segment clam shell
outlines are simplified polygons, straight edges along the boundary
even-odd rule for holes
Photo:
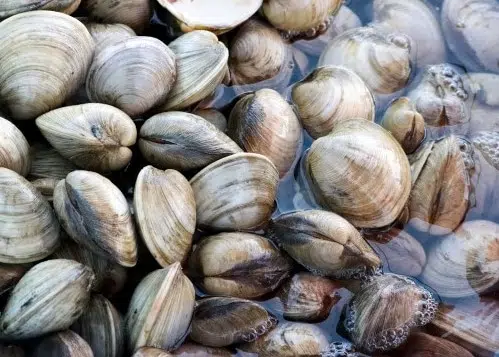
[[[31,150],[30,154],[32,163],[28,178],[31,179],[52,179],[59,180],[63,179],[71,172],[78,169],[73,163],[63,157],[51,146],[44,144],[37,143],[37,144],[31,146]]]
[[[71,15],[77,9],[80,4],[80,0],[3,0],[0,6],[0,21],[8,17],[15,15],[19,13],[37,10],[45,10],[56,11]]]
[[[53,200],[53,193],[57,184],[59,181],[58,179],[50,178],[45,178],[43,179],[39,179],[31,181],[31,183],[42,195],[48,202],[52,202]]]
[[[0,344],[0,355],[3,357],[24,357],[26,356],[23,349],[21,347],[13,345],[4,344]]]
[[[227,120],[223,114],[219,111],[218,110],[209,108],[210,109],[198,109],[193,111],[192,114],[194,114],[203,118],[208,121],[220,130],[220,131],[225,132],[227,128]]]
[[[436,337],[421,332],[417,332],[410,335],[404,348],[403,349],[403,357],[422,357],[426,356],[443,357],[449,356],[474,357],[471,353],[462,347],[452,342],[445,339]]]
[[[161,349],[150,347],[142,347],[135,352],[132,357],[169,357],[173,356],[173,355]]]
[[[178,349],[174,353],[175,356],[190,357],[207,357],[211,356],[218,357],[230,357],[234,355],[228,350],[224,348],[209,347],[200,345],[195,343],[185,343]]]
[[[122,23],[106,24],[84,21],[82,21],[93,38],[97,48],[106,46],[112,43],[116,43],[122,41],[127,38],[136,36],[134,30],[128,26]]]
[[[43,262],[36,265],[28,271],[14,288],[0,319],[0,335],[11,340],[24,339],[36,337],[52,332],[67,329],[83,312],[87,305],[90,298],[90,289],[94,279],[91,269],[75,261],[62,259],[55,259]]]
[[[351,343],[347,342],[340,342],[336,341],[329,344],[328,348],[322,352],[321,357],[364,357],[365,355],[356,352],[355,348],[353,347]],[[385,356],[381,356],[377,355],[377,357],[387,357]]]
[[[0,116],[0,167],[4,167],[14,171],[22,176],[26,176],[30,170],[31,164],[31,159],[29,155],[30,146],[23,134],[14,124]]]
[[[499,141],[499,131],[482,131],[475,133],[472,137],[472,142],[476,148],[480,151],[485,160],[497,170],[499,170],[499,149],[498,145]]]
[[[96,173],[88,171],[72,171],[66,178],[58,183],[54,192],[54,207],[62,227],[74,241],[95,253],[126,267],[135,266],[137,259],[137,246],[134,226],[127,201],[119,189],[108,179]]]
[[[95,357],[89,345],[82,337],[75,333],[69,330],[67,331],[63,331],[46,337],[38,344],[31,357]]]
[[[96,22],[101,22],[113,24],[117,23],[124,24],[130,27],[135,31],[140,32],[146,27],[152,14],[152,5],[150,1],[146,0],[121,0],[118,2],[111,0],[84,0],[82,3],[82,7],[86,9],[92,19],[96,20]]]
[[[20,265],[4,264],[0,264],[0,296],[13,288],[22,277],[28,269],[26,266]]]
[[[469,84],[471,92],[474,97],[471,109],[470,128],[470,132],[472,135],[480,131],[499,131],[499,96],[497,93],[496,89],[499,84],[499,75],[490,73],[468,73],[465,79]]]

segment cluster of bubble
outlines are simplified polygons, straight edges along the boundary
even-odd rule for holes
[[[256,327],[242,333],[241,334],[240,339],[245,342],[253,342],[259,337],[265,334],[272,329],[277,325],[278,321],[274,316],[270,315],[268,319],[262,324]]]
[[[373,268],[373,267],[360,266],[353,268],[347,268],[343,269],[339,272],[335,273],[335,278],[341,280],[359,280],[362,284],[366,283],[371,282],[374,277],[378,276],[383,274],[381,266]]]
[[[499,132],[495,131],[480,131],[473,136],[472,141],[474,145],[478,148],[484,157],[486,161],[496,169],[499,170]]]
[[[433,297],[430,292],[423,288],[419,287],[421,294],[421,298],[418,304],[418,311],[416,311],[414,320],[415,324],[419,326],[423,326],[427,324],[433,320],[438,309],[438,303]]]
[[[357,352],[356,352],[351,343],[345,342],[334,342],[329,345],[327,349],[321,353],[321,357],[358,357],[363,356]]]
[[[449,65],[445,64],[431,66],[428,70],[433,78],[432,83],[437,89],[437,91],[444,91],[444,93],[439,93],[440,97],[444,97],[448,90],[453,94],[459,98],[464,101],[468,98],[468,94],[464,87],[463,81],[461,75]]]
[[[364,348],[366,352],[371,353],[379,351],[387,351],[396,348],[406,341],[410,333],[411,323],[407,323],[397,328],[393,328],[384,330],[374,336],[369,338],[365,341]]]

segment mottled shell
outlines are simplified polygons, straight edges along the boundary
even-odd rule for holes
[[[6,113],[14,119],[34,119],[40,115],[60,106],[83,84],[85,76],[91,62],[95,45],[89,33],[81,22],[67,15],[52,11],[38,10],[15,15],[0,23],[0,93]]]
[[[221,233],[221,234],[204,238],[196,247],[189,259],[189,275],[207,294],[215,296],[228,296],[251,299],[270,293],[277,288],[284,279],[288,277],[292,269],[292,264],[290,260],[281,255],[278,249],[268,240],[255,234],[243,233]]]
[[[31,164],[31,159],[29,154],[30,146],[23,134],[14,124],[0,116],[0,167],[4,167],[14,171],[22,176],[26,176],[30,170]]]
[[[205,346],[190,342],[184,344],[174,352],[174,356],[189,357],[207,357],[211,356],[216,357],[230,357],[234,355],[228,350],[224,348],[210,347]]]
[[[119,108],[132,117],[143,114],[154,106],[163,102],[172,88],[176,78],[176,57],[167,45],[155,38],[141,36],[128,38],[120,42],[110,44],[99,48],[94,58],[86,79],[86,88],[87,94],[91,101],[109,104]]]
[[[273,219],[271,223],[271,238],[294,259],[299,263],[315,274],[329,276],[339,279],[357,279],[371,274],[380,267],[381,261],[356,229],[346,220],[335,213],[317,210],[307,210],[283,215]]]
[[[474,357],[469,351],[454,343],[443,338],[432,336],[421,332],[417,332],[410,335],[402,351],[404,357],[424,357],[428,356],[435,357],[446,357],[450,356],[469,357]]]
[[[36,125],[47,140],[61,155],[79,167],[89,170],[103,172],[119,170],[125,167],[131,159],[133,153],[129,147],[135,144],[137,133],[135,125],[129,116],[120,110],[109,105],[94,103],[85,104],[60,108],[49,112],[36,119]]]
[[[61,224],[64,229],[73,240],[97,254],[126,267],[135,266],[137,259],[137,245],[134,227],[127,200],[116,186],[108,179],[96,173],[88,171],[72,171],[66,178],[58,183],[54,192],[54,208]]]
[[[142,238],[152,255],[161,266],[165,267],[175,262],[184,262],[190,251],[196,224],[196,205],[193,191],[187,179],[178,172],[174,170],[161,171],[151,166],[147,166],[140,171],[135,184],[134,195],[134,214],[138,229]]]
[[[206,167],[191,179],[190,183],[194,192],[196,207],[197,222],[199,226],[220,230],[256,230],[267,224],[273,211],[279,177],[277,169],[271,161],[264,156],[257,154],[242,153],[232,155],[217,161]]]
[[[0,296],[8,291],[15,286],[25,273],[29,269],[25,266],[21,265],[3,264],[0,264]]]
[[[133,29],[126,25],[121,23],[107,24],[98,23],[85,21],[82,21],[93,38],[97,48],[106,46],[112,43],[116,43],[121,41],[127,38],[132,37],[136,35]]]
[[[279,93],[271,89],[262,89],[253,93],[243,96],[235,105],[230,114],[227,132],[230,137],[246,151],[264,155],[272,161],[278,170],[281,178],[287,173],[295,161],[298,149],[301,144],[301,126],[299,120],[291,107]]]
[[[352,119],[337,124],[329,135],[318,139],[313,143],[306,159],[306,168],[309,182],[316,197],[321,204],[345,218],[356,227],[367,228],[381,227],[386,226],[394,222],[403,210],[409,196],[411,185],[410,169],[408,160],[403,150],[397,141],[386,131],[378,125],[363,119]]]
[[[62,259],[47,260],[36,265],[28,271],[14,288],[0,319],[0,335],[11,340],[33,338],[52,332],[67,329],[84,311],[90,298],[90,291],[94,278],[91,269],[75,261]]]
[[[99,22],[114,24],[117,23],[124,24],[132,28],[134,31],[141,32],[148,24],[152,14],[152,3],[148,0],[121,0],[117,2],[113,0],[83,0],[82,5],[88,12],[91,18]]]
[[[67,14],[71,14],[77,9],[80,4],[80,0],[3,0],[0,6],[0,21],[8,17],[15,15],[19,13],[37,10],[45,10],[56,11],[61,12]]]
[[[328,65],[338,65],[347,67],[359,75],[373,92],[381,94],[390,94],[402,89],[407,83],[411,74],[411,54],[410,41],[408,37],[400,33],[386,34],[380,30],[372,27],[360,27],[344,32],[332,40],[325,49],[319,60],[319,66]]]
[[[49,204],[31,183],[13,171],[5,168],[0,168],[0,222],[0,262],[12,264],[33,262],[41,260],[54,252],[59,244],[60,226]]]
[[[315,139],[329,134],[336,123],[354,118],[361,118],[374,122],[375,110],[374,99],[370,91],[362,79],[352,71],[346,68],[337,66],[324,66],[316,69],[301,81],[294,85],[292,91],[292,100],[305,129]]]
[[[141,128],[139,137],[139,147],[145,159],[157,167],[164,169],[175,169],[183,171],[202,168],[219,159],[242,151],[235,142],[209,122],[199,116],[184,112],[174,111],[158,114],[147,120]]]
[[[487,162],[491,165],[497,170],[499,170],[499,145],[498,147],[499,139],[499,131],[479,131],[472,136],[472,142],[474,146],[478,149]]]
[[[126,327],[128,334],[128,344],[129,350],[133,351],[145,346],[160,348],[169,351],[178,347],[187,334],[195,304],[195,295],[194,288],[189,280],[182,272],[180,263],[175,263],[165,268],[154,271],[145,277],[135,289],[126,316]]]
[[[77,167],[68,160],[61,156],[54,148],[47,144],[42,144],[38,143],[31,146],[30,154],[32,163],[28,178],[31,179],[54,179],[59,180],[63,179],[71,172],[78,169]]]
[[[46,337],[38,344],[31,357],[94,357],[92,350],[87,342],[80,336],[74,332],[69,330],[67,331],[62,331]]]
[[[124,350],[124,325],[121,317],[119,313],[111,303],[101,295],[93,295],[86,310],[80,317],[70,328],[83,338],[90,346],[93,352],[94,357],[122,357]]]
[[[224,115],[219,111],[215,109],[198,109],[192,112],[194,114],[203,118],[212,124],[218,129],[223,132],[225,132],[227,128],[227,120]]]
[[[227,297],[213,297],[198,301],[193,317],[190,336],[191,339],[206,346],[221,347],[243,342],[250,342],[255,340],[269,331],[276,325],[277,321],[274,317],[258,304],[249,300]]]
[[[161,349],[156,348],[152,347],[142,347],[135,352],[132,357],[172,357],[173,355]]]
[[[212,33],[207,31],[198,30],[183,35],[178,38],[169,44],[170,49],[174,52],[176,60],[177,72],[176,80],[165,102],[159,106],[159,111],[166,111],[183,109],[209,96],[223,80],[227,70],[228,50],[222,42]]]

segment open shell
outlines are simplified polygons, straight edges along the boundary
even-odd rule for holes
[[[80,0],[11,0],[3,0],[0,6],[0,20],[1,20],[19,13],[31,11],[36,10],[45,10],[56,11],[68,14],[72,14],[76,10],[80,4]]]
[[[139,33],[148,25],[152,12],[152,3],[148,0],[121,0],[118,2],[111,0],[83,0],[82,5],[88,12],[91,18],[100,22],[112,24],[118,23],[127,25]]]
[[[29,144],[23,134],[14,124],[0,116],[0,167],[4,167],[14,171],[22,176],[27,176],[31,166],[30,148]]]

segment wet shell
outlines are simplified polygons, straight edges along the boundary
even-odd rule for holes
[[[213,109],[209,108],[211,109],[199,109],[195,110],[192,114],[194,114],[203,118],[208,121],[220,130],[220,131],[225,132],[227,127],[227,120],[223,114],[217,110]]]
[[[499,170],[499,145],[498,147],[499,139],[499,131],[481,131],[476,133],[472,137],[472,142],[474,145],[481,153],[487,162],[491,165],[497,170]]]
[[[30,170],[31,162],[29,154],[30,146],[23,134],[14,124],[0,116],[0,167],[4,167],[14,171],[22,176],[26,176]]]
[[[84,21],[82,21],[93,38],[97,48],[101,47],[103,48],[108,45],[112,43],[116,43],[125,40],[126,38],[133,37],[137,34],[128,26],[124,24],[120,23],[110,24],[106,24]]]
[[[62,12],[67,14],[71,14],[77,9],[80,4],[80,0],[11,0],[3,0],[0,6],[0,21],[6,18],[19,13],[31,11],[36,10],[48,10]]]
[[[142,347],[135,352],[132,357],[169,357],[173,356],[173,355],[161,349],[159,349],[151,347]]]
[[[456,344],[445,339],[432,336],[421,332],[411,334],[403,350],[403,357],[447,357],[451,356],[468,357],[474,357],[470,352]]]
[[[393,349],[405,342],[409,335],[412,328],[428,324],[434,317],[438,304],[427,290],[417,285],[411,280],[403,276],[391,274],[386,274],[376,278],[366,285],[353,297],[346,310],[345,315],[344,325],[354,344],[360,349],[368,353],[381,352]]]
[[[74,171],[58,183],[54,192],[54,207],[62,227],[74,241],[99,255],[126,267],[135,266],[137,259],[137,245],[133,223],[128,204],[120,190],[108,179],[96,173],[88,171]]]
[[[184,171],[203,168],[209,164],[219,159],[242,151],[235,142],[213,125],[197,115],[176,111],[156,114],[146,121],[140,131],[139,147],[145,159],[157,167],[164,169],[170,168]]]
[[[33,352],[32,357],[95,357],[88,343],[79,335],[71,331],[62,331],[44,338],[37,346]]]
[[[87,94],[91,101],[109,104],[119,108],[132,117],[143,114],[154,106],[164,101],[166,97],[172,88],[176,78],[176,57],[170,48],[158,39],[144,36],[128,38],[120,42],[114,43],[101,47],[96,53],[86,79],[86,88]]]
[[[28,268],[22,265],[0,264],[0,296],[8,291],[15,286],[25,273]]]
[[[294,85],[292,91],[292,100],[305,129],[314,138],[325,136],[331,132],[335,124],[353,118],[361,118],[374,122],[375,110],[374,98],[364,82],[358,75],[346,68],[337,66],[324,66],[316,69],[301,81]]]
[[[328,346],[328,340],[326,334],[318,327],[314,325],[301,323],[291,323],[287,322],[279,325],[267,334],[253,342],[242,346],[243,350],[256,353],[261,357],[272,357],[276,356],[283,357],[306,356],[319,356]]]
[[[292,268],[291,261],[283,256],[273,244],[265,238],[250,233],[221,233],[221,234],[204,238],[196,247],[189,260],[189,275],[206,293],[216,296],[228,296],[252,299],[271,292],[277,288],[283,280],[289,276]]]
[[[193,343],[185,343],[178,349],[174,353],[175,356],[188,357],[207,357],[211,356],[216,357],[230,357],[234,355],[228,350],[223,348],[209,347]]]
[[[397,141],[386,131],[378,125],[365,120],[357,119],[352,119],[337,124],[329,135],[316,140],[312,145],[305,162],[308,179],[315,196],[322,205],[345,218],[356,227],[367,228],[382,227],[393,223],[401,213],[409,196],[411,183],[409,162],[403,150]]]
[[[192,189],[187,179],[178,172],[174,170],[161,171],[151,166],[147,166],[140,171],[135,184],[134,197],[134,214],[141,237],[156,260],[161,266],[165,267],[175,262],[184,262],[190,251],[196,224],[196,205]]]
[[[88,12],[91,18],[99,22],[101,22],[113,24],[118,23],[127,25],[137,32],[141,32],[147,25],[152,14],[152,5],[150,1],[146,0],[121,0],[117,2],[112,0],[83,0],[82,5]]]
[[[61,156],[54,148],[47,144],[38,143],[31,146],[31,150],[30,154],[32,163],[28,178],[31,179],[52,179],[59,180],[63,179],[71,172],[78,169],[77,167],[68,160]]]
[[[221,347],[243,342],[250,342],[255,340],[269,331],[277,324],[277,320],[261,306],[251,301],[242,299],[227,297],[214,297],[205,299],[199,301],[194,312],[192,323],[192,329],[190,335],[191,339],[206,346]]]
[[[94,277],[91,269],[75,261],[62,259],[44,261],[36,265],[28,271],[14,288],[0,319],[0,335],[11,340],[33,338],[52,332],[67,329],[83,312],[87,305],[90,298],[90,290]]]
[[[23,349],[21,347],[13,345],[4,344],[0,344],[0,355],[3,357],[24,357],[26,356]]]
[[[403,88],[408,82],[411,72],[411,54],[410,41],[408,37],[399,33],[395,33],[387,35],[377,29],[370,27],[360,27],[345,32],[334,38],[328,45],[319,59],[319,66],[330,65],[338,65],[347,67],[357,73],[365,82],[372,91],[382,94],[390,94]]]
[[[285,175],[294,163],[301,140],[301,126],[299,120],[291,107],[278,92],[271,89],[261,89],[254,93],[243,96],[235,105],[230,114],[227,133],[236,143],[246,151],[264,155],[270,159],[277,168],[281,178]]]
[[[0,96],[3,100],[3,109],[14,119],[34,119],[40,115],[60,106],[83,84],[85,76],[91,62],[95,45],[89,33],[81,22],[67,15],[52,11],[43,11],[39,10],[15,15],[0,23]]]
[[[189,280],[182,272],[180,263],[175,263],[165,268],[154,271],[145,277],[136,288],[131,300],[126,317],[126,328],[128,332],[128,342],[129,350],[134,351],[141,347],[146,346],[161,348],[168,351],[178,347],[187,334],[195,304],[195,295],[194,288]]]
[[[356,229],[346,220],[335,213],[317,210],[310,210],[286,214],[273,219],[270,226],[272,239],[293,258],[299,263],[315,274],[329,276],[339,279],[358,279],[371,274],[380,267],[381,261]]]
[[[53,253],[59,246],[60,226],[49,204],[31,183],[13,171],[5,168],[0,168],[0,222],[0,262],[10,264],[34,262],[42,259]]]
[[[257,230],[268,222],[273,211],[279,177],[277,169],[271,161],[264,156],[257,154],[242,153],[232,155],[217,161],[206,167],[191,179],[190,183],[194,192],[196,205],[197,225],[217,230]]]

